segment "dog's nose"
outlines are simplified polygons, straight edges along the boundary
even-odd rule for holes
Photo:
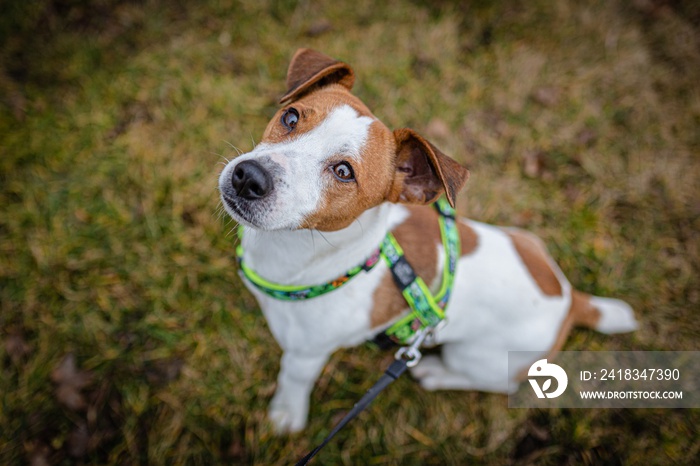
[[[238,164],[234,170],[232,176],[232,185],[237,195],[247,200],[255,200],[266,196],[271,191],[273,184],[271,177],[259,163],[253,160],[247,160]]]

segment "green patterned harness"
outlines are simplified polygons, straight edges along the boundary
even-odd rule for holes
[[[344,275],[324,284],[308,286],[291,286],[272,283],[264,279],[246,265],[243,260],[243,250],[241,244],[236,248],[236,252],[240,269],[245,278],[261,291],[269,296],[279,300],[296,301],[317,297],[339,288],[361,272],[370,270],[378,263],[381,256],[390,269],[394,280],[412,311],[389,327],[384,333],[391,341],[403,345],[411,344],[419,331],[434,328],[443,321],[453,285],[457,261],[460,254],[460,240],[455,218],[455,211],[443,197],[433,204],[439,213],[439,223],[442,241],[445,252],[445,260],[442,284],[437,294],[433,295],[423,280],[417,276],[405,257],[402,249],[391,232],[387,233],[380,246],[361,264],[347,271]],[[242,236],[242,228],[238,234]]]

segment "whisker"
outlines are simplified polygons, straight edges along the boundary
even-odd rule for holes
[[[313,230],[316,232],[321,236],[328,245],[336,249],[339,249],[336,245],[332,244],[320,230]]]
[[[312,247],[312,249],[315,255],[316,250],[315,247],[315,245],[314,230],[312,229],[310,229],[308,230],[311,237]]]
[[[209,151],[209,153],[213,154],[218,156],[226,162],[219,161],[218,164],[221,164],[225,166],[229,163],[230,163],[230,159],[223,154],[213,151]]]
[[[234,239],[234,246],[236,245],[236,241],[238,241],[237,231],[237,227],[235,226],[229,230],[226,235],[226,238],[229,239],[232,237],[237,239]]]
[[[364,227],[359,217],[355,219],[354,222],[357,222],[359,224],[361,231],[361,236],[364,236]]]
[[[225,220],[225,226],[231,220],[222,204],[220,204],[216,212],[218,221]]]
[[[238,156],[242,155],[243,152],[237,147],[230,142],[225,140],[223,141],[227,144],[237,152]]]

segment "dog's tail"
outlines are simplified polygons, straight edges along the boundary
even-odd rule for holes
[[[574,319],[576,325],[588,327],[603,333],[609,334],[630,332],[638,329],[638,323],[635,318],[633,310],[629,304],[624,301],[617,299],[593,296],[574,290],[572,290],[572,298],[571,313]]]

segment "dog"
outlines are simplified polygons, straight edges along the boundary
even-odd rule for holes
[[[439,221],[442,214],[428,205],[443,197],[453,208],[457,194],[468,180],[469,172],[412,129],[389,130],[351,90],[356,76],[350,66],[311,49],[300,49],[293,55],[286,79],[287,91],[281,99],[282,108],[273,116],[255,149],[230,161],[218,177],[223,207],[240,226],[243,235],[238,249],[245,283],[257,299],[271,331],[283,351],[277,386],[267,414],[278,433],[298,432],[306,426],[311,389],[331,354],[339,348],[358,345],[387,330],[410,311],[388,262],[377,259],[377,249],[391,231],[413,273],[434,293],[444,279],[448,258]],[[426,390],[453,389],[508,393],[534,360],[522,360],[517,367],[508,367],[508,350],[536,351],[546,358],[560,349],[573,325],[587,327],[605,333],[629,332],[638,328],[631,308],[625,301],[588,295],[574,289],[536,236],[518,229],[498,227],[460,218],[452,225],[460,243],[444,325],[432,334],[432,343],[441,345],[441,356],[426,356],[410,371]]]

